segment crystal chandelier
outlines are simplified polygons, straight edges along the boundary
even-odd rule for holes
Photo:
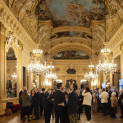
[[[88,75],[87,72],[84,77],[84,78],[88,80],[97,78],[98,76],[99,75],[95,74],[91,71],[91,73],[90,71]]]
[[[57,79],[57,75],[54,73],[47,73],[45,76],[45,78],[53,80]]]
[[[38,5],[38,13],[37,28],[37,48],[33,50],[33,55],[34,53],[33,59],[29,65],[28,66],[28,70],[34,73],[40,74],[42,71],[43,73],[48,69],[45,62],[44,66],[43,63],[42,65],[40,59],[41,55],[43,52],[40,48],[40,42],[39,38],[40,40],[39,35],[40,35],[39,30],[40,30],[39,23],[40,19],[39,21],[40,13],[40,8]]]
[[[34,73],[40,74],[39,73],[43,72],[43,66],[44,68],[43,64],[40,63],[40,60],[35,60],[31,61],[31,62],[28,66],[28,70]]]
[[[52,64],[52,62],[49,63],[51,64],[46,67],[49,69],[53,69],[54,67]]]
[[[61,83],[62,83],[62,80],[56,80],[56,82]]]
[[[109,62],[108,56],[110,53],[111,52],[110,49],[107,48],[101,49],[101,52],[105,58],[102,64],[100,60],[98,65],[96,65],[96,71],[99,72],[104,72],[105,74],[111,71],[114,72],[115,72],[117,68],[117,64],[114,64],[114,60],[111,61],[113,62]],[[104,46],[106,46],[106,14],[105,16],[106,10],[106,6],[104,1],[105,11],[104,15],[105,19],[105,39]]]
[[[94,79],[98,77],[98,75],[93,73],[92,70],[93,72],[94,66],[92,63],[92,59],[93,55],[92,50],[92,38],[93,40],[92,35],[92,27],[91,29],[91,64],[89,65],[88,66],[90,70],[89,74],[86,73],[84,77],[86,80]]]
[[[83,79],[79,82],[84,83],[88,81],[85,79]]]
[[[15,79],[17,78],[17,76],[14,72],[14,74],[12,74],[12,78]]]
[[[111,64],[108,59],[105,59],[103,63],[102,64],[100,60],[99,63],[96,67],[96,69],[98,72],[102,72],[106,73],[111,72],[109,71],[115,72],[117,68],[117,64],[114,64],[114,60],[112,60]]]
[[[38,48],[33,50],[33,54],[37,54],[35,55],[39,54],[39,55],[43,53],[44,52],[40,49]]]

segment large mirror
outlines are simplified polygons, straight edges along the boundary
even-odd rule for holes
[[[17,59],[14,51],[13,48],[9,48],[8,52],[6,54],[6,81],[7,79],[6,86],[6,90],[7,98],[10,98],[17,97]]]

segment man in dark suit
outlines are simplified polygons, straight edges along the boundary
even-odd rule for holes
[[[22,107],[22,101],[21,97],[24,91],[25,89],[26,91],[26,87],[22,87],[22,89],[19,93],[19,102],[21,106],[21,120],[23,120]]]
[[[42,88],[42,92],[40,94],[40,115],[42,118],[43,108],[44,110],[43,105],[43,101],[45,90],[46,89]]]
[[[59,123],[59,119],[60,119],[60,123],[64,123],[64,112],[63,114],[64,110],[64,107],[63,106],[59,106],[58,104],[63,103],[65,103],[65,94],[61,91],[63,90],[63,86],[62,83],[58,83],[57,86],[58,89],[54,92],[54,102],[55,116],[55,123]]]
[[[35,92],[33,96],[32,94],[33,98],[32,96],[33,101],[34,111],[35,119],[33,120],[38,120],[39,119],[39,115],[40,101],[40,93],[37,89],[36,87],[34,91]]]

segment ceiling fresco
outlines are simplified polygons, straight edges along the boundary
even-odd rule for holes
[[[80,51],[72,50],[70,51],[64,51],[57,53],[54,57],[54,59],[89,59],[89,56],[85,53]]]
[[[41,3],[37,5],[40,6],[40,19],[43,20],[52,20],[53,24],[54,27],[61,26],[71,25],[75,26],[76,25],[80,26],[89,27],[91,22],[91,20],[100,20],[104,19],[104,4],[102,0],[42,0],[39,2]],[[35,13],[39,12],[38,11],[38,8],[37,6]]]

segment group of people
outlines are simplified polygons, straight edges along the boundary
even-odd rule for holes
[[[21,119],[22,119],[24,123],[26,119],[25,116],[26,114],[29,122],[30,120],[30,116],[33,115],[36,117],[32,120],[37,120],[44,115],[45,119],[45,123],[50,123],[52,114],[52,118],[55,118],[55,123],[65,123],[78,123],[78,120],[80,120],[80,115],[84,110],[87,120],[88,123],[91,121],[91,112],[98,112],[100,108],[98,107],[102,107],[102,110],[105,117],[109,113],[113,119],[114,118],[116,117],[117,108],[119,103],[121,110],[121,118],[123,118],[123,90],[121,90],[121,93],[119,97],[117,92],[114,88],[113,92],[110,88],[108,90],[102,89],[102,92],[99,91],[99,89],[93,90],[91,91],[88,87],[79,89],[77,89],[77,85],[73,84],[70,85],[69,88],[65,89],[62,83],[58,83],[57,85],[57,89],[55,90],[51,90],[45,91],[45,89],[40,90],[36,88],[32,90],[31,91],[30,95],[28,95],[27,90],[24,86],[19,94],[19,101],[21,105]]]
[[[100,89],[96,89],[92,91],[92,111],[95,112],[99,112],[101,106],[104,116],[110,115],[112,119],[113,118],[116,118],[117,108],[119,106],[120,106],[121,114],[121,116],[119,117],[123,118],[123,89],[121,89],[119,96],[118,93],[116,90],[116,88],[111,89],[110,87],[106,88],[107,89],[103,88],[100,93],[99,90]]]

